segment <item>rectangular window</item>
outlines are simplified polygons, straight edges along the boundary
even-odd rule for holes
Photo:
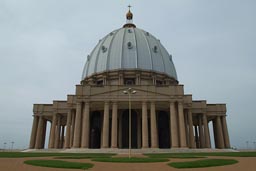
[[[156,80],[156,84],[157,86],[161,86],[165,85],[165,81],[160,80]]]
[[[135,85],[135,78],[125,78],[124,80],[124,84],[127,85]]]
[[[103,86],[103,80],[98,80],[97,82],[96,80],[96,85],[99,86]]]

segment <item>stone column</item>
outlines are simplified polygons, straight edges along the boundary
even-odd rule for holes
[[[189,145],[190,143],[190,148],[196,148],[195,140],[194,136],[193,127],[193,118],[190,108],[188,111],[188,115],[189,129],[189,143],[190,141]]]
[[[195,136],[196,148],[197,148],[201,147],[199,145],[198,130],[198,126],[196,125],[194,126],[195,132]]]
[[[120,113],[119,118],[119,126],[118,131],[119,129],[118,136],[118,142],[119,140],[118,147],[121,148],[122,148],[122,113]]]
[[[45,146],[46,130],[47,126],[47,121],[45,118],[43,121],[43,128],[42,135],[41,148],[43,149]]]
[[[151,148],[158,148],[158,136],[156,121],[156,115],[155,102],[151,102],[150,107],[150,116],[151,132]]]
[[[214,138],[215,148],[219,148],[218,142],[217,129],[216,118],[212,120],[213,125],[212,123],[213,127]]]
[[[55,132],[55,137],[54,148],[56,148],[56,149],[60,147],[60,133],[61,129],[60,120],[60,115],[55,116],[58,118],[56,118],[57,120],[57,126]]]
[[[71,114],[72,118],[71,121],[72,119],[71,124],[71,130],[70,143],[70,147],[73,147],[74,134],[75,126],[75,110],[71,110]]]
[[[60,148],[63,148],[64,147],[64,143],[65,139],[64,141],[65,137],[65,126],[63,126],[65,125],[61,126],[61,137],[60,144]]]
[[[179,146],[178,133],[177,117],[176,109],[175,108],[175,104],[174,102],[170,102],[170,125],[171,131],[170,129],[171,135],[171,142],[170,140],[171,144],[171,148],[177,148]]]
[[[108,148],[109,146],[109,102],[105,102],[104,106],[104,110],[103,125],[103,142],[102,147],[104,148]]]
[[[73,146],[74,148],[78,148],[80,147],[81,133],[81,121],[82,103],[80,102],[78,102],[76,108],[75,126],[74,135]]]
[[[90,106],[88,102],[85,102],[84,104],[83,119],[82,135],[82,140],[81,147],[84,148],[89,148],[89,134],[90,130],[89,132],[90,126]]]
[[[30,143],[29,149],[30,147],[30,149],[34,149],[35,147],[36,138],[38,123],[39,119],[38,116],[34,115],[33,123],[31,132]]]
[[[206,114],[204,112],[203,117],[203,121],[204,129],[205,143],[205,148],[210,148],[211,147],[210,142],[209,136],[210,138],[209,131],[208,122]]]
[[[117,118],[118,110],[117,103],[115,102],[113,102],[112,109],[112,122],[111,137],[111,148],[117,148],[117,124],[118,120]]]
[[[217,116],[216,119],[217,134],[218,140],[217,138],[218,142],[218,145],[220,149],[223,149],[224,147],[224,145],[223,132],[221,123],[220,116]]]
[[[148,124],[147,109],[147,102],[143,101],[142,104],[142,148],[148,148],[149,144],[148,146]]]
[[[205,137],[208,139],[209,145],[208,143],[209,147],[207,148],[211,148],[211,139],[210,134],[209,125],[207,125],[208,127],[208,137]]]
[[[50,131],[50,135],[48,148],[54,148],[55,135],[56,125],[56,114],[54,113],[52,117],[51,127]]]
[[[189,140],[189,132],[188,117],[188,113],[186,109],[186,113],[184,109],[184,113],[185,125],[185,129],[186,141],[187,147],[190,147],[191,146]]]
[[[198,116],[199,130],[199,136],[200,144],[200,148],[204,148],[204,135],[202,123],[202,118],[200,113]]]
[[[72,116],[72,112],[73,111],[69,110],[67,116],[66,131],[65,141],[65,145],[64,148],[70,148],[70,140],[71,126],[71,116],[72,118],[71,114]]]
[[[40,116],[39,119],[39,124],[38,125],[36,138],[35,149],[40,149],[41,148],[42,140],[43,128],[43,124],[44,120],[43,122],[43,116]]]
[[[182,148],[187,147],[186,140],[185,129],[184,114],[183,109],[183,105],[180,101],[178,104],[178,109],[179,123],[179,127],[180,147]]]
[[[226,120],[226,116],[222,116],[224,117],[221,117],[222,123],[223,134],[225,146],[225,148],[230,148],[230,143],[228,131]]]
[[[139,150],[141,147],[141,123],[142,125],[141,120],[141,113],[139,114],[137,114],[137,144]]]

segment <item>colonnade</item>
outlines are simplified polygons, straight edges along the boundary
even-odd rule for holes
[[[65,114],[52,113],[52,115],[49,139],[48,148],[90,148],[91,127],[90,126],[92,109],[90,101],[78,102],[76,105],[76,109],[71,109]],[[167,110],[169,115],[170,143],[170,148],[211,148],[210,134],[209,129],[209,120],[206,113],[199,114],[193,113],[191,109],[185,109],[182,102],[170,101]],[[138,148],[159,148],[159,144],[157,116],[157,112],[158,110],[155,101],[144,101],[140,102],[133,102],[141,106],[138,110],[141,112],[137,120],[137,133]],[[122,136],[129,136],[127,135],[122,135],[122,115],[119,109],[119,103],[106,101],[103,105],[101,134],[100,141],[100,148],[122,148]],[[30,149],[40,149],[45,147],[45,140],[47,121],[43,114],[35,114],[34,117],[31,135],[30,144]],[[230,144],[229,139],[226,121],[226,116],[222,115],[217,115],[212,119],[215,144],[216,148],[230,148]]]

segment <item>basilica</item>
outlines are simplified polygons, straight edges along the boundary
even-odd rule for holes
[[[87,57],[82,74],[82,78],[80,84],[76,85],[76,89],[75,94],[67,95],[67,99],[62,101],[54,100],[52,104],[34,104],[33,109],[33,121],[29,149],[36,149],[126,149],[130,148],[135,149],[157,149],[188,148],[195,149],[208,148],[229,149],[230,145],[226,119],[226,104],[208,104],[206,100],[193,100],[192,94],[184,94],[184,87],[179,83],[172,57],[161,43],[159,39],[143,29],[137,28],[133,21],[133,15],[130,10],[126,15],[127,20],[123,27],[110,32],[104,37],[99,42]],[[47,126],[50,130],[48,139],[46,138]],[[211,125],[213,132],[209,131]]]

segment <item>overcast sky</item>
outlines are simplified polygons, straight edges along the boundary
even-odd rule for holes
[[[128,4],[133,5],[134,22],[138,27],[149,32],[158,38],[173,57],[180,84],[184,84],[185,94],[193,94],[193,100],[205,99],[209,103],[227,103],[228,125],[232,146],[243,148],[247,145],[245,141],[249,141],[249,147],[253,148],[253,143],[256,139],[255,127],[256,115],[255,111],[256,83],[256,0],[216,0],[212,1],[198,0],[160,0],[156,1],[142,0],[110,0],[106,1],[100,0],[74,0],[46,0],[42,1],[28,0],[0,0],[0,119],[0,149],[6,141],[8,148],[14,140],[14,148],[28,148],[32,124],[32,108],[34,103],[52,103],[52,100],[65,100],[67,94],[75,94],[75,85],[80,82],[82,71],[86,58],[100,39],[110,32],[121,27],[125,22],[125,16]]]

